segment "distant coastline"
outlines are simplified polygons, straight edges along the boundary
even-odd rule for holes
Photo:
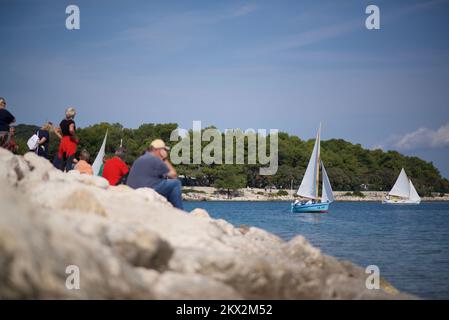
[[[296,191],[286,190],[270,189],[247,188],[239,189],[236,196],[229,197],[224,193],[218,193],[216,188],[210,187],[183,187],[183,200],[188,201],[292,201],[295,199],[294,195]],[[361,202],[380,202],[387,193],[387,191],[361,191],[360,194],[355,194],[349,191],[334,191],[335,201]],[[449,201],[449,194],[445,193],[444,196],[436,195],[432,197],[422,197],[422,201]]]

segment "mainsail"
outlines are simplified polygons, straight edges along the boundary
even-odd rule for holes
[[[323,182],[322,189],[322,202],[333,202],[334,200],[334,198],[332,188],[324,166],[323,162],[321,162],[322,172],[322,184]]]
[[[318,181],[317,183],[319,172],[319,164],[320,142],[320,129],[318,129],[317,135],[313,151],[306,170],[302,181],[297,193],[301,197],[313,199],[318,199]]]
[[[94,175],[97,176],[99,174],[101,167],[103,163],[103,159],[105,155],[105,150],[108,132],[107,130],[103,141],[103,142],[95,160],[92,166],[93,172]]]
[[[410,184],[409,179],[406,174],[404,169],[402,167],[400,174],[393,187],[389,193],[390,196],[395,196],[405,198],[409,198],[410,194]]]

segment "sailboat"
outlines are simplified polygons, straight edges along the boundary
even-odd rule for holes
[[[414,186],[412,182],[408,177],[403,167],[393,187],[386,197],[381,201],[385,204],[418,204],[422,201]]]
[[[334,198],[331,185],[325,168],[323,163],[320,159],[320,143],[321,125],[320,125],[310,160],[300,186],[297,193],[300,197],[308,199],[308,201],[300,201],[298,200],[291,204],[291,212],[306,212],[323,213],[328,211],[330,203],[334,202]],[[320,198],[318,194],[319,180],[320,164],[322,171],[322,193]]]
[[[102,144],[94,162],[92,166],[93,172],[93,173],[95,176],[99,175],[99,173],[103,164],[103,160],[105,155],[105,151],[108,133],[108,130],[107,130]]]

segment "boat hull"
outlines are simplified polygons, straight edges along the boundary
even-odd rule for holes
[[[384,204],[399,205],[416,205],[420,204],[421,200],[416,200],[398,199],[394,200],[390,199],[383,199],[382,203]]]
[[[324,213],[328,212],[329,207],[330,203],[326,202],[322,202],[324,203],[312,203],[308,204],[294,203],[291,204],[291,212],[296,213],[306,212],[307,213]]]

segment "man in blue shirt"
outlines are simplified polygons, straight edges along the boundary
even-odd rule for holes
[[[135,189],[147,187],[152,188],[167,199],[173,206],[179,209],[183,209],[182,198],[182,188],[181,183],[177,178],[177,172],[169,161],[168,158],[168,151],[169,149],[162,140],[158,139],[152,141],[147,152],[136,160],[132,166],[127,181],[127,185]]]

